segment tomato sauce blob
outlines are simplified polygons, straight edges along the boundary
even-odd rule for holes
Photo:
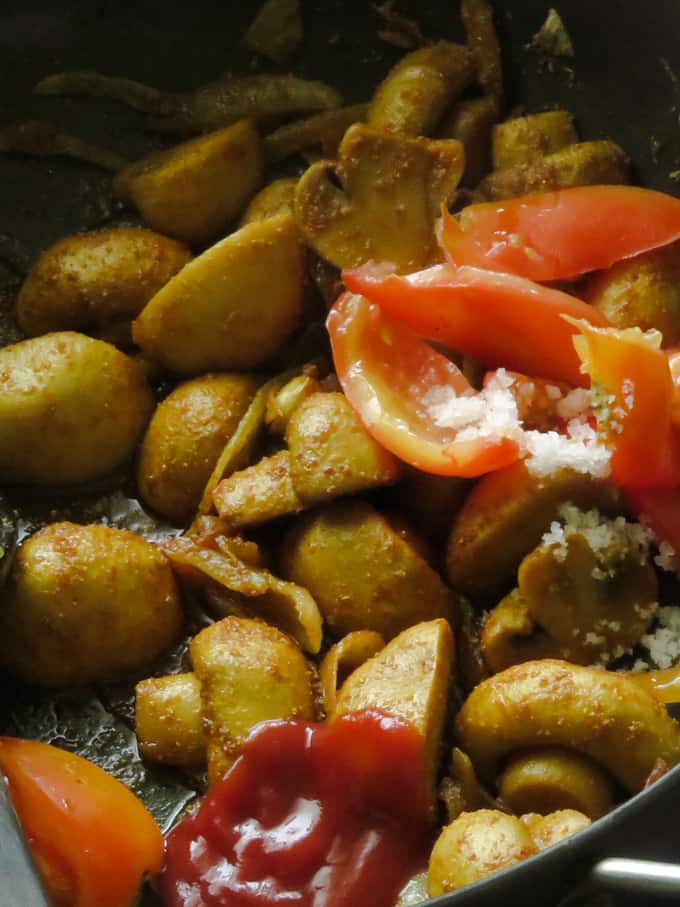
[[[270,907],[287,904],[302,907],[356,907],[361,904],[392,907],[407,879],[424,867],[431,844],[423,739],[409,723],[371,709],[345,715],[326,725],[292,720],[265,722],[256,728],[243,745],[240,756],[226,776],[213,786],[197,812],[180,823],[167,837],[165,865],[158,881],[164,907]]]

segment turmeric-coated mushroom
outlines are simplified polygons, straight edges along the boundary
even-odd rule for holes
[[[546,155],[578,142],[578,138],[572,116],[567,110],[554,110],[505,120],[494,127],[492,138],[493,164],[495,171],[521,164]]]
[[[176,641],[182,625],[180,597],[169,562],[158,548],[131,531],[98,525],[80,525],[64,522],[50,524],[34,534],[18,549],[3,594],[0,612],[0,664],[29,684],[47,687],[57,687],[115,680],[144,668]]]
[[[113,186],[116,195],[137,208],[145,222],[158,231],[193,245],[210,241],[223,232],[240,213],[250,198],[261,186],[263,171],[263,156],[261,140],[255,125],[250,120],[242,120],[215,132],[195,138],[169,149],[154,153],[130,165],[117,174]]]
[[[322,160],[310,167],[301,178],[296,189],[295,204],[296,219],[308,243],[323,257],[339,267],[354,267],[371,259],[391,262],[401,271],[414,270],[433,260],[438,255],[433,229],[442,205],[447,205],[452,199],[464,167],[463,145],[452,139],[436,140],[404,137],[357,123],[347,131],[339,148],[337,163]]]
[[[64,330],[98,330],[120,320],[132,320],[146,304],[191,258],[189,250],[179,242],[145,229],[130,227],[120,227],[78,234],[58,241],[43,252],[29,272],[19,292],[16,313],[21,330],[29,336]]]
[[[292,216],[283,215],[244,226],[197,257],[155,295],[133,323],[134,340],[149,358],[182,375],[196,375],[212,370],[255,369],[280,350],[297,325],[302,305],[304,261],[302,244]]]
[[[452,596],[438,574],[406,540],[368,503],[357,499],[339,501],[297,518],[284,537],[281,553],[283,575],[309,590],[316,601],[332,634],[338,638],[356,630],[375,630],[387,640],[416,623],[442,617],[451,619]]]
[[[612,809],[616,801],[615,786],[611,777],[603,768],[591,759],[576,751],[562,747],[540,746],[515,753],[509,759],[498,782],[498,793],[503,804],[516,814],[535,813],[543,815],[559,810],[571,809],[595,819]]]
[[[619,495],[613,486],[584,474],[562,469],[544,477],[533,476],[522,462],[486,475],[474,486],[454,520],[447,546],[447,573],[452,586],[470,597],[475,604],[496,600],[514,585],[516,571],[523,557],[536,547],[554,519],[561,504],[570,501],[587,509],[597,507],[605,513],[615,510]]]
[[[190,651],[195,673],[200,683],[204,732],[206,736],[209,778],[212,783],[220,779],[232,764],[238,753],[238,748],[253,727],[261,721],[295,717],[310,720],[315,717],[310,667],[299,649],[290,637],[264,623],[244,618],[229,617],[204,629],[192,640]]]
[[[377,129],[383,129],[409,136],[426,136],[432,134],[446,110],[459,99],[472,80],[474,72],[474,65],[472,55],[466,46],[444,41],[419,48],[406,55],[396,64],[376,90],[366,116],[368,125]]]
[[[0,484],[64,485],[88,480],[107,474],[131,456],[145,428],[154,406],[153,396],[141,367],[134,360],[107,343],[73,332],[55,332],[0,348]]]
[[[431,898],[454,891],[508,867],[537,853],[537,849],[529,830],[518,818],[495,810],[482,809],[463,813],[442,831],[434,846],[430,857],[428,875],[428,892]]]
[[[200,767],[205,763],[206,751],[201,716],[200,684],[195,674],[188,672],[179,674],[147,678],[137,683],[135,690],[135,728],[140,751],[144,758],[154,762],[178,766]]]
[[[459,744],[469,755],[482,780],[493,781],[503,759],[518,750],[539,746],[562,746],[584,754],[604,767],[619,783],[633,793],[641,789],[660,758],[669,766],[680,761],[680,726],[667,714],[665,707],[623,674],[574,665],[560,660],[546,659],[512,667],[484,681],[470,694],[456,718],[456,728]]]
[[[605,184],[626,184],[630,177],[630,161],[621,147],[614,142],[601,140],[571,144],[550,154],[490,173],[478,186],[478,190],[486,200],[503,200],[531,193],[545,192],[578,186]]]
[[[444,618],[417,624],[403,631],[375,655],[351,673],[337,694],[335,715],[363,709],[377,709],[407,719],[423,738],[431,797],[434,805],[434,791],[449,688],[453,669],[454,653],[453,635],[449,624]]]
[[[610,268],[596,274],[588,281],[585,292],[586,300],[600,310],[614,326],[621,328],[638,327],[644,330],[656,329],[663,334],[664,346],[673,346],[680,343],[680,244],[676,243],[617,263]]]
[[[179,526],[188,523],[196,511],[207,481],[223,448],[236,429],[257,388],[257,379],[241,374],[209,374],[180,384],[158,406],[147,429],[141,448],[137,469],[138,488],[142,499],[152,510]]]

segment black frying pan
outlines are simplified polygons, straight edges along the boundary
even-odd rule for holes
[[[228,68],[247,70],[251,60],[236,43],[260,0],[193,0],[184,3],[153,0],[1,0],[0,15],[0,126],[30,118],[51,119],[69,130],[133,158],[155,147],[157,140],[143,132],[141,117],[112,102],[37,97],[31,94],[32,85],[47,74],[64,69],[94,69],[143,81],[173,90],[189,88],[213,79]],[[497,0],[498,22],[504,49],[510,103],[534,110],[558,104],[575,113],[584,138],[614,138],[629,152],[636,164],[640,183],[671,192],[680,190],[669,174],[680,169],[680,0],[597,0],[555,0],[576,48],[576,59],[552,72],[525,46],[548,12],[549,0]],[[555,905],[575,890],[597,860],[610,855],[680,862],[680,766],[647,791],[638,795],[589,829],[514,868],[433,903],[463,907]],[[118,215],[110,199],[108,176],[97,169],[66,160],[38,160],[0,155],[0,320],[3,316],[3,287],[10,291],[41,249],[66,234],[107,223]],[[375,39],[376,18],[368,0],[304,0],[306,46],[292,66],[298,74],[333,82],[351,100],[364,101],[400,52]],[[404,1],[399,8],[414,13],[429,36],[462,38],[455,0]],[[655,904],[653,898],[636,896],[615,903]]]

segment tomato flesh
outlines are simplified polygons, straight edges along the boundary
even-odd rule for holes
[[[63,907],[130,907],[144,877],[157,872],[162,864],[163,845],[161,833],[151,815],[127,787],[86,759],[52,746],[34,741],[0,737],[0,769],[7,778],[10,795],[52,902]]]
[[[343,278],[349,290],[363,295],[383,308],[385,312],[422,337],[439,342],[477,359],[490,368],[503,367],[532,376],[567,382],[575,385],[587,382],[580,369],[580,363],[572,344],[576,329],[561,316],[566,315],[603,326],[608,322],[599,311],[573,296],[512,275],[496,273],[477,268],[438,265],[407,276],[385,273],[383,269],[369,266],[344,273]]]
[[[337,375],[345,393],[370,433],[386,448],[408,463],[427,472],[472,478],[514,462],[520,453],[517,441],[512,437],[488,437],[470,430],[463,435],[454,428],[446,427],[437,417],[438,399],[470,398],[475,396],[472,388],[455,364],[421,340],[407,328],[387,317],[378,306],[357,295],[346,293],[337,300],[329,314],[327,323]]]
[[[637,255],[680,239],[680,200],[660,192],[628,186],[586,186],[533,195],[501,202],[482,203],[464,208],[458,220],[445,211],[439,227],[440,245],[451,262],[515,274],[538,281],[550,281],[574,278],[589,271],[607,268],[619,260]]]
[[[660,348],[660,335],[652,339],[637,329],[620,330],[595,328],[591,325],[581,324],[582,335],[573,342],[596,389],[601,388],[599,403],[595,408],[599,429],[612,451],[611,468],[613,479],[625,487],[639,487],[674,484],[678,476],[674,434],[671,420],[674,387],[667,357]]]

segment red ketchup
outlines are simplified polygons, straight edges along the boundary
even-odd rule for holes
[[[269,907],[275,905],[302,907],[392,907],[407,879],[424,867],[431,842],[422,737],[406,721],[375,711],[364,711],[343,715],[330,724],[315,724],[292,720],[265,722],[256,728],[243,745],[240,756],[224,779],[214,785],[197,812],[178,825],[167,838],[165,864],[158,882],[164,907]]]

